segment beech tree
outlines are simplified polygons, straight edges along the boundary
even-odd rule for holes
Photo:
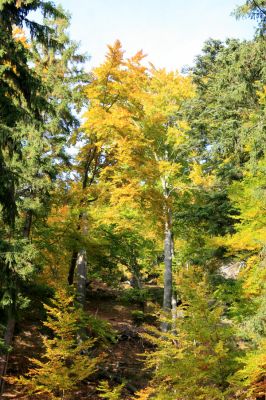
[[[151,71],[151,77],[147,90],[147,94],[143,102],[145,115],[143,121],[143,128],[145,137],[149,144],[149,159],[148,164],[150,169],[155,171],[153,180],[147,179],[146,185],[148,189],[152,189],[157,202],[160,204],[156,206],[157,218],[162,221],[164,232],[164,261],[165,265],[164,280],[164,298],[163,307],[165,311],[169,311],[172,306],[172,263],[174,251],[173,224],[174,224],[173,217],[176,199],[180,193],[185,190],[188,180],[188,174],[189,140],[188,135],[189,127],[182,113],[182,109],[185,101],[193,96],[193,88],[189,78],[180,76],[178,73],[167,73],[163,70],[157,71],[154,67]]]
[[[112,204],[115,194],[113,190],[118,182],[118,176],[114,171],[118,171],[119,167],[123,165],[124,159],[129,154],[124,150],[133,148],[133,143],[141,149],[141,139],[139,143],[134,136],[140,130],[133,124],[134,111],[139,106],[133,102],[138,99],[130,90],[140,82],[141,74],[143,68],[139,63],[142,57],[141,53],[127,62],[122,61],[123,54],[120,43],[116,42],[114,47],[109,46],[109,53],[104,64],[92,71],[92,82],[86,87],[85,92],[90,102],[89,108],[84,116],[86,120],[77,137],[83,144],[77,157],[78,164],[76,168],[81,180],[78,186],[80,191],[79,198],[79,220],[78,229],[82,230],[83,238],[89,233],[88,221],[89,203],[100,201],[102,205],[107,197]],[[77,281],[79,297],[85,300],[85,283],[87,272],[87,250],[82,245],[73,252],[70,268],[69,280],[72,284],[75,266],[77,263]],[[136,161],[133,157],[129,157],[136,167]],[[129,80],[130,88],[124,80]],[[128,187],[133,184],[128,179]],[[127,97],[132,95],[132,101]],[[132,73],[132,80],[128,79]]]
[[[87,89],[87,94],[90,99],[90,106],[88,111],[85,115],[86,121],[83,126],[84,131],[95,144],[109,164],[102,170],[99,181],[105,196],[109,197],[110,205],[117,207],[124,206],[125,202],[131,202],[146,209],[148,213],[165,232],[164,247],[165,263],[164,310],[170,310],[172,299],[172,272],[173,240],[172,217],[175,195],[184,187],[187,164],[185,157],[188,153],[187,136],[188,126],[182,115],[182,104],[192,96],[193,91],[190,79],[174,73],[167,73],[163,70],[157,71],[154,67],[148,70],[141,64],[143,56],[141,52],[125,61],[120,43],[116,42],[114,47],[109,47],[109,53],[104,64],[93,71],[94,77]],[[81,150],[86,152],[86,146]]]

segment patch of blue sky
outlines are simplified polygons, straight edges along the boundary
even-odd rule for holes
[[[130,56],[141,49],[147,54],[147,60],[151,61],[156,67],[172,70],[179,69],[186,65],[192,65],[195,56],[199,54],[205,40],[209,38],[224,40],[229,37],[244,39],[251,39],[254,33],[255,22],[250,20],[237,20],[231,14],[238,4],[245,0],[128,0],[61,0],[62,6],[71,13],[72,17],[70,32],[73,39],[80,42],[82,51],[88,53],[91,57],[87,64],[89,68],[99,65],[104,59],[107,49],[107,44],[112,44],[117,38],[121,41],[127,55]]]

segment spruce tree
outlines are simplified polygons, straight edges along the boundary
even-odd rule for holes
[[[59,172],[59,160],[66,159],[64,147],[71,130],[77,127],[78,123],[71,105],[80,103],[79,89],[76,89],[77,83],[84,74],[78,64],[84,61],[84,57],[77,54],[77,45],[72,42],[65,33],[68,25],[68,18],[62,9],[58,9],[50,2],[31,1],[17,3],[12,1],[3,1],[0,8],[1,30],[1,100],[0,112],[2,121],[0,139],[0,181],[1,225],[2,237],[0,245],[1,249],[1,306],[6,317],[5,348],[10,348],[16,319],[20,308],[25,306],[27,301],[22,290],[33,278],[40,267],[36,245],[32,241],[33,229],[39,221],[44,221],[47,215],[52,184]],[[46,19],[40,24],[28,18],[29,12],[39,10]],[[7,355],[3,353],[1,357],[0,374],[4,375],[7,365]],[[22,28],[27,28],[31,34],[28,39]],[[17,34],[19,29],[22,35]]]

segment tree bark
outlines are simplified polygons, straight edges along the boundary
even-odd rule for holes
[[[165,311],[165,316],[170,318],[171,316],[172,303],[173,293],[172,271],[173,249],[173,242],[172,223],[172,219],[171,210],[167,209],[165,221],[165,228],[164,251],[164,263],[165,267],[164,274],[164,286],[163,309],[164,313]],[[165,332],[170,329],[170,323],[164,321],[161,325],[161,330]]]
[[[30,238],[31,226],[32,226],[33,214],[32,210],[28,210],[26,213],[25,220],[22,233],[23,237],[28,239]]]
[[[78,252],[77,251],[73,251],[70,264],[68,276],[68,281],[69,285],[73,285],[74,280],[74,276],[77,260],[78,256]]]
[[[77,268],[77,276],[78,274],[77,280],[81,282],[77,284],[77,297],[79,297],[79,291],[85,290],[82,285],[82,280],[81,276],[87,276],[83,273],[87,271],[86,250],[82,249],[78,251],[74,250],[72,254],[70,265],[69,267],[68,280],[69,285],[72,285],[74,281],[74,277],[76,266]],[[86,162],[84,168],[84,172],[82,184],[82,189],[84,190],[93,183],[95,177],[97,164],[96,162],[97,152],[97,148],[95,145],[88,154]],[[79,216],[78,230],[82,229],[82,232],[85,236],[87,233],[87,220],[86,213],[81,212]],[[95,164],[91,179],[88,181],[88,173],[92,165],[93,160],[95,160]],[[79,203],[82,204],[82,201]]]
[[[86,289],[87,269],[87,262],[86,251],[85,249],[81,249],[78,253],[77,258],[77,299],[83,309],[85,305],[86,295]]]
[[[12,306],[9,307],[7,325],[4,337],[4,343],[7,348],[8,349],[11,345],[13,340],[15,325],[16,322],[15,319]],[[0,354],[0,393],[2,396],[4,389],[4,379],[3,379],[6,373],[7,369],[8,362],[9,356],[9,352],[5,353]]]
[[[173,252],[172,245],[172,235],[170,223],[169,219],[168,217],[165,223],[165,229],[164,252],[164,262],[165,266],[164,277],[164,292],[163,307],[164,311],[168,312],[171,310],[172,296],[172,250]]]
[[[131,284],[133,288],[141,289],[142,287],[141,277],[140,270],[140,269],[136,262],[131,268],[132,274]]]
[[[85,248],[83,247],[78,251],[77,258],[77,264],[76,262],[77,268],[77,299],[83,309],[84,309],[86,297],[86,291],[87,269],[87,253]],[[87,225],[88,221],[87,220],[87,215],[85,211],[83,211],[81,215],[81,228],[82,234],[85,238],[87,235],[88,228]]]

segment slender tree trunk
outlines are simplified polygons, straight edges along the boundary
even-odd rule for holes
[[[68,277],[68,281],[69,285],[73,285],[76,266],[77,266],[77,298],[82,300],[81,291],[85,294],[86,284],[87,265],[86,256],[86,250],[81,249],[78,251],[74,250],[72,254],[69,270]],[[91,167],[92,163],[95,158],[97,154],[97,148],[95,145],[88,154],[84,169],[84,173],[82,185],[83,190],[84,190],[93,183],[95,176],[97,164],[95,160],[95,166],[90,181],[88,178],[88,173]],[[77,229],[82,231],[83,235],[87,235],[87,217],[85,212],[81,212],[79,216],[79,221]],[[85,275],[85,283],[82,280]]]
[[[69,269],[68,277],[68,281],[69,285],[73,285],[74,279],[75,270],[76,268],[77,285],[76,287],[77,299],[83,309],[85,305],[86,295],[86,290],[87,268],[87,258],[86,249],[81,248],[77,251],[73,251]],[[87,216],[86,212],[82,212],[79,217],[80,220],[78,228],[80,230],[82,230],[82,235],[85,236],[87,235]]]
[[[77,264],[77,299],[83,309],[85,305],[86,295],[86,291],[87,269],[87,257],[86,250],[85,248],[81,248],[78,252],[77,257],[77,261],[76,266]],[[87,215],[85,211],[83,211],[81,215],[81,226],[82,234],[85,238],[87,235],[87,229],[88,231],[87,223],[88,223],[87,219]]]
[[[172,316],[173,324],[174,326],[177,318],[177,294],[173,287],[172,292],[172,299],[171,303],[172,311]],[[174,253],[174,241],[173,232],[171,232],[171,247],[172,259],[173,261]]]
[[[133,273],[133,275],[131,281],[131,285],[133,288],[140,289],[142,288],[142,284],[140,279],[139,276],[138,276]]]
[[[165,266],[164,277],[164,292],[163,307],[164,311],[168,312],[171,310],[172,296],[172,235],[170,223],[169,219],[168,217],[165,223],[165,229],[164,252],[164,262]]]
[[[77,260],[77,299],[83,309],[85,305],[86,295],[86,289],[87,269],[87,262],[86,251],[85,249],[81,249],[78,253]]]
[[[11,306],[10,305],[8,312],[8,319],[5,333],[4,338],[4,343],[6,348],[9,349],[12,343],[14,334],[15,324],[16,323],[13,311],[13,307]],[[6,373],[7,369],[8,362],[9,356],[9,352],[5,353],[0,354],[0,393],[2,396],[4,389],[4,379],[3,379]]]
[[[80,308],[85,309],[86,299],[86,292],[87,270],[87,256],[86,251],[85,249],[81,249],[78,253],[77,258],[77,278],[76,297]],[[86,338],[87,337],[86,332],[86,328],[82,327],[78,330],[77,335],[77,339],[78,343],[82,343]]]
[[[164,287],[163,308],[166,316],[170,318],[171,314],[173,295],[172,269],[173,249],[172,219],[171,210],[167,209],[165,221],[165,227],[164,250],[164,262],[165,266],[164,275]],[[164,322],[161,326],[162,331],[167,331],[170,327],[170,323]]]
[[[173,324],[177,318],[177,299],[176,294],[173,294],[172,297],[172,303],[171,301],[172,305],[171,303],[172,307],[172,316]]]
[[[80,248],[77,254],[77,260],[76,265],[77,269],[76,278],[77,276],[76,297],[79,304],[80,308],[85,309],[86,299],[86,292],[87,270],[87,253],[85,248]],[[81,214],[80,228],[84,237],[87,235],[87,215],[84,210]],[[77,339],[79,343],[83,342],[87,337],[85,328],[83,327],[79,329],[77,335]]]
[[[172,320],[171,327],[173,332],[176,333],[176,325],[178,316],[177,305],[177,297],[176,293],[173,293],[172,298],[172,307],[171,314]]]
[[[74,275],[77,261],[78,253],[77,251],[73,251],[70,264],[68,276],[68,281],[69,285],[73,285],[74,279]]]
[[[141,289],[142,287],[141,277],[140,270],[140,269],[136,262],[132,267],[132,276],[131,283],[133,288]]]
[[[24,225],[22,233],[24,238],[30,238],[31,226],[32,226],[33,214],[32,210],[28,210],[26,213]]]

